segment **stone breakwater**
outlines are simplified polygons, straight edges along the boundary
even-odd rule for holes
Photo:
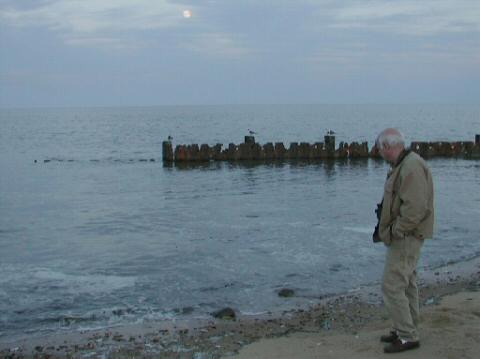
[[[368,142],[356,143],[358,142],[346,143],[342,142],[336,147],[334,135],[326,135],[323,142],[317,142],[312,144],[305,142],[291,142],[288,148],[281,142],[269,142],[263,145],[256,143],[254,136],[245,136],[245,142],[237,145],[231,142],[227,148],[223,148],[223,144],[217,144],[213,146],[206,144],[177,145],[174,150],[171,140],[162,142],[163,162],[174,162],[178,163],[193,162],[224,161],[240,161],[244,160],[257,161],[284,160],[310,160],[379,158],[378,149],[374,146],[369,150]],[[476,159],[480,159],[480,135],[475,135],[475,141],[465,141],[447,142],[443,141],[433,142],[412,142],[410,148],[424,158],[439,157],[456,157]]]

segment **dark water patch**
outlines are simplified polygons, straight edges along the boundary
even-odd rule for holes
[[[33,163],[63,163],[65,162],[72,163],[121,163],[126,164],[137,163],[158,162],[158,159],[154,158],[102,158],[104,159],[94,158],[86,160],[82,159],[60,158],[45,158],[47,159],[39,160],[35,159]]]
[[[184,307],[182,308],[175,308],[173,311],[174,313],[182,315],[189,315],[193,313],[195,309],[194,307]]]
[[[200,307],[205,308],[214,308],[217,304],[214,302],[201,302],[197,305]]]
[[[95,322],[102,318],[100,318],[95,315],[91,314],[93,315],[87,317],[79,316],[71,316],[67,315],[62,317],[60,317],[59,322],[63,326],[70,326],[76,324],[92,322]]]
[[[343,265],[339,263],[335,263],[337,264],[334,264],[329,267],[329,271],[332,272],[337,272],[348,269]]]
[[[213,286],[203,287],[198,290],[201,292],[213,292],[225,289],[226,288],[231,288],[235,286],[235,283],[231,282],[230,283],[226,283],[222,285],[218,286]]]
[[[444,235],[452,235],[450,234],[457,235],[464,235],[470,232],[468,228],[462,227],[455,225],[452,226],[452,227],[440,229],[438,230],[434,239],[435,240],[441,240],[443,236]]]
[[[289,273],[291,274],[287,274],[285,277],[287,278],[300,277],[301,275],[302,274],[294,273]]]
[[[152,225],[146,223],[142,224],[136,223],[130,219],[124,218],[125,219],[111,220],[91,220],[84,224],[76,227],[78,231],[84,234],[92,234],[102,236],[106,236],[132,234],[144,233],[152,232],[156,230],[155,226],[150,226]]]
[[[0,231],[0,235],[15,234],[17,234],[28,231],[28,228],[1,228]]]
[[[114,309],[110,312],[115,316],[122,316],[134,314],[136,313],[136,310],[132,308],[117,308],[119,309]]]
[[[297,278],[302,280],[309,279],[313,277],[313,274],[307,273],[290,273],[284,276],[288,279],[293,278]]]
[[[438,261],[434,264],[430,265],[424,265],[423,267],[424,269],[433,270],[447,266],[456,264],[472,260],[480,257],[480,249],[479,251],[475,251],[475,252],[468,255],[463,255],[458,258],[454,259],[446,260],[442,260]]]

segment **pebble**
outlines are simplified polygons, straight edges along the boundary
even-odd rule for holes
[[[124,340],[123,335],[119,334],[115,334],[117,335],[114,335],[112,339],[115,341],[124,341],[125,339]]]
[[[228,308],[224,308],[218,311],[213,313],[213,315],[215,318],[227,320],[234,320],[236,317],[235,311],[231,308],[227,307]]]
[[[431,305],[435,303],[435,301],[433,297],[430,298],[425,301],[425,305]]]
[[[290,297],[294,296],[295,293],[294,290],[287,288],[283,288],[278,292],[278,296],[283,297]]]

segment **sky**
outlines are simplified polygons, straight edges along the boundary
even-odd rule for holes
[[[136,106],[163,105],[347,103],[480,103],[480,0],[228,0],[218,1],[130,0],[0,0],[0,107]]]

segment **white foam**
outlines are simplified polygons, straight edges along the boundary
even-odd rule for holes
[[[285,223],[289,226],[297,228],[300,227],[306,227],[310,224],[305,223],[307,222],[301,221],[297,221],[295,222],[291,222]]]
[[[367,234],[372,234],[373,232],[373,231],[372,227],[343,227],[344,230],[358,233]]]
[[[62,272],[46,269],[36,270],[33,277],[37,279],[58,282],[55,284],[63,287],[67,290],[74,293],[94,293],[109,292],[111,291],[134,286],[136,281],[136,277],[109,276],[105,275],[78,275],[66,274]]]
[[[269,313],[268,311],[255,312],[241,311],[240,312],[241,314],[247,316],[256,316],[265,315]]]

